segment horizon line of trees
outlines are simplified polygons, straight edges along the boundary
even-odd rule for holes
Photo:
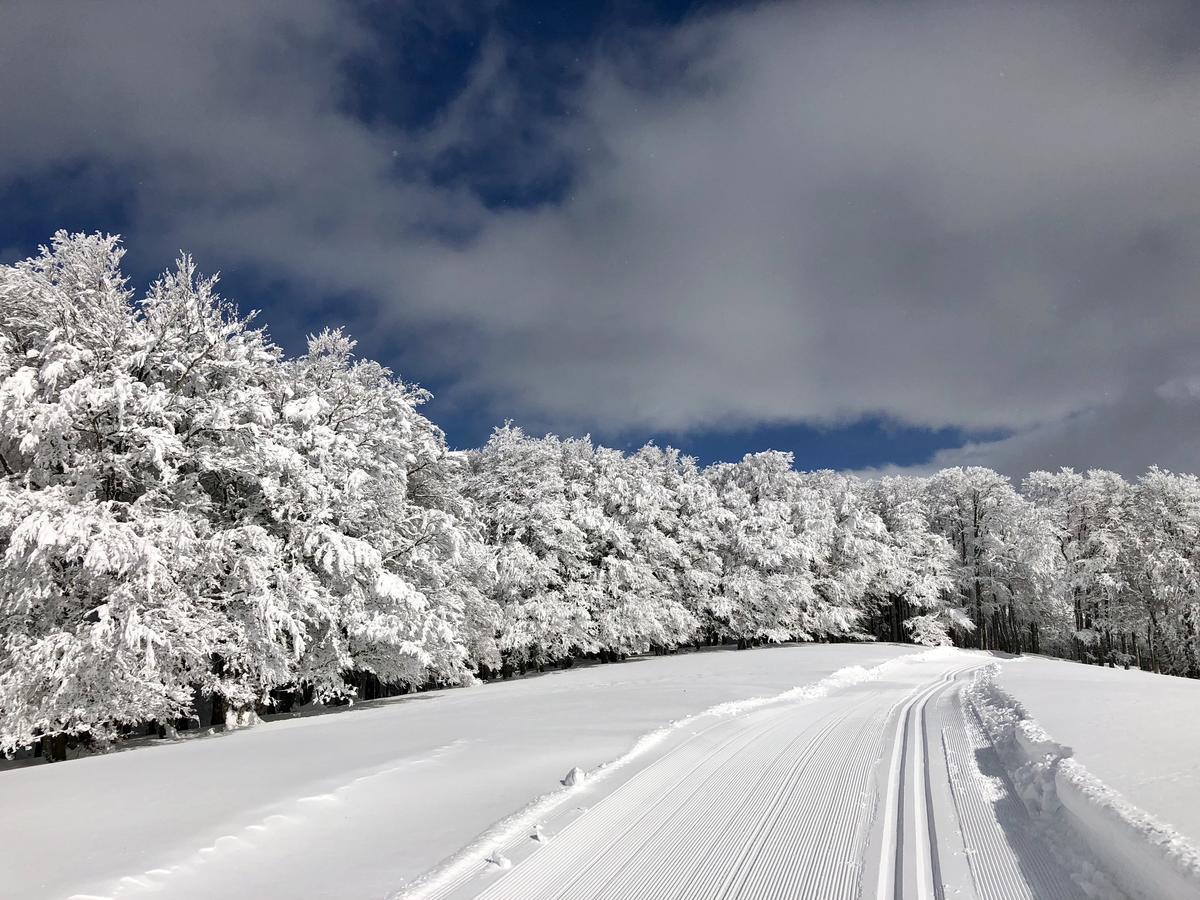
[[[790,454],[770,451],[704,467],[676,450],[649,445],[629,454],[581,438],[533,437],[507,422],[478,450],[455,452],[419,408],[430,396],[374,362],[354,358],[354,342],[336,329],[310,337],[306,355],[292,359],[215,291],[186,255],[140,297],[126,285],[117,237],[60,233],[40,255],[0,270],[0,750],[64,757],[68,741],[98,747],[142,729],[251,724],[259,712],[312,702],[337,703],[559,665],[711,644],[876,639],[1048,654],[1200,677],[1200,479],[1152,469],[1132,484],[1113,472],[1034,472],[1018,487],[992,470],[976,467],[870,480],[832,471],[798,472]]]

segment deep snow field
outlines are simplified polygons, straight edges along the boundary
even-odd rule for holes
[[[1163,853],[1125,852],[1141,833],[1085,811],[1080,821],[1102,831],[1093,859],[1117,853],[1149,888],[1121,893],[1098,875],[1095,896],[1200,896],[1191,846],[1200,836],[1200,682],[1032,657],[1005,660],[978,653],[882,644],[809,645],[713,651],[581,667],[471,688],[413,695],[269,722],[245,731],[156,742],[121,753],[0,771],[0,898],[18,900],[109,898],[370,898],[473,895],[472,878],[493,848],[528,840],[531,824],[550,814],[584,816],[583,796],[597,811],[542,867],[561,864],[614,832],[596,831],[614,795],[637,798],[638,785],[660,784],[664,808],[687,809],[677,794],[679,766],[653,769],[669,750],[682,760],[697,750],[691,735],[724,734],[748,749],[719,771],[726,780],[757,758],[750,749],[793,733],[819,757],[819,732],[853,728],[864,743],[857,759],[886,781],[889,755],[925,751],[949,778],[900,788],[900,811],[925,789],[940,816],[965,792],[987,795],[978,767],[954,745],[971,737],[970,710],[947,685],[965,685],[995,662],[995,680],[1053,740],[1074,747],[1073,761],[1188,841],[1171,847],[1174,870],[1153,881]],[[971,825],[938,831],[944,873],[971,881],[973,834],[1012,838],[984,802]],[[559,783],[573,766],[587,773],[587,789],[576,795]],[[899,879],[920,876],[907,849],[891,896],[908,896]],[[502,885],[526,883],[540,871],[534,865],[523,880],[495,881],[488,896],[507,896]],[[817,781],[841,764],[838,737]],[[862,896],[875,896],[871,862],[866,863]],[[1036,769],[1045,746],[1035,741],[1026,760]],[[910,733],[915,745],[900,741],[899,716]],[[1011,879],[996,897],[1014,897]],[[715,758],[701,753],[694,764],[708,766]],[[933,674],[956,669],[957,682]],[[768,789],[762,802],[779,807]]]

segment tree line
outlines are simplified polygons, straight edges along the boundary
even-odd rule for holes
[[[1018,486],[987,468],[953,468],[928,477],[860,478],[837,471],[798,472],[789,453],[767,452],[705,467],[675,450],[650,445],[628,454],[582,438],[536,437],[506,423],[477,451],[450,451],[442,432],[420,412],[429,395],[372,361],[355,358],[353,340],[335,329],[312,336],[305,355],[289,359],[252,320],[239,314],[187,257],[138,296],[121,273],[122,246],[114,236],[59,234],[38,256],[0,270],[0,751],[62,756],[69,741],[99,747],[141,729],[251,724],[259,713],[311,702],[336,703],[598,659],[709,644],[878,639],[1049,653],[1198,677],[1200,481],[1153,468],[1132,484],[1113,472],[1034,472]]]

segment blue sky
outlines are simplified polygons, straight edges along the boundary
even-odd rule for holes
[[[293,354],[322,325],[346,325],[368,354],[436,393],[428,411],[458,447],[477,445],[505,418],[536,432],[586,433],[617,447],[669,442],[708,462],[770,447],[794,452],[798,466],[885,470],[981,463],[1017,476],[1033,468],[1106,466],[1133,474],[1154,463],[1191,470],[1200,447],[1197,285],[1200,280],[1200,194],[1193,171],[1200,130],[1190,105],[1200,82],[1193,46],[1200,18],[1187,3],[925,3],[541,3],[409,4],[303,0],[215,7],[15,2],[0,13],[0,53],[27,76],[0,87],[7,139],[0,147],[0,262],[28,256],[58,228],[124,234],[129,275],[142,286],[185,248]]]

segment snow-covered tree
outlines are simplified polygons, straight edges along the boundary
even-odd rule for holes
[[[840,609],[834,609],[817,593],[819,563],[828,553],[833,526],[830,505],[793,470],[791,453],[766,452],[746,455],[739,463],[712,465],[707,473],[715,488],[721,509],[714,545],[722,563],[719,590],[712,603],[712,626],[723,636],[745,642],[805,639],[846,632],[852,625]]]
[[[927,497],[931,526],[949,542],[956,561],[951,573],[957,597],[954,603],[967,609],[977,629],[978,647],[1018,651],[1027,646],[1038,647],[1045,636],[1057,637],[1066,625],[1066,610],[1058,590],[1062,574],[1053,530],[1039,509],[1016,492],[1009,480],[989,469],[974,467],[942,470],[927,481]],[[1052,635],[1043,634],[1048,627]]]
[[[949,541],[931,528],[924,481],[914,477],[887,476],[866,487],[870,504],[885,528],[883,553],[868,591],[884,622],[884,633],[894,641],[910,637],[916,644],[949,645],[956,632],[964,635],[974,630],[974,624],[962,608],[951,575],[954,559]]]
[[[1158,671],[1200,678],[1200,479],[1193,475],[1177,475],[1154,467],[1139,479],[1133,489],[1129,512],[1122,520],[1122,601],[1129,613],[1138,612],[1145,624],[1148,665]]]
[[[228,555],[224,536],[212,523],[214,481],[208,480],[212,458],[239,455],[262,409],[264,377],[277,362],[277,351],[212,295],[212,282],[197,282],[189,259],[155,285],[141,304],[135,303],[118,268],[122,252],[115,238],[59,235],[40,257],[0,270],[3,360],[0,414],[5,476],[0,492],[0,546],[4,551],[0,600],[4,646],[0,666],[1,741],[9,749],[44,734],[81,733],[105,737],[116,724],[177,717],[190,709],[193,686],[210,684],[213,654],[228,642],[260,643],[253,667],[259,676],[286,678],[287,664],[263,634],[292,633],[287,612],[245,604],[240,623],[226,613],[242,601],[218,595],[220,558]]]
[[[678,506],[666,479],[671,457],[650,446],[628,457],[618,451],[591,447],[589,442],[573,442],[582,462],[593,472],[592,495],[601,516],[585,523],[591,557],[597,569],[597,608],[593,610],[601,645],[610,653],[621,654],[643,652],[653,647],[672,647],[691,640],[698,623],[684,601],[682,572],[690,563],[679,540]]]
[[[555,438],[532,439],[514,425],[497,428],[485,446],[469,455],[470,472],[466,492],[479,511],[485,541],[494,548],[496,572],[491,592],[501,611],[498,638],[499,650],[515,664],[543,664],[574,655],[595,652],[599,647],[592,610],[585,534],[575,521],[581,510],[578,485],[569,485],[565,474],[562,442]],[[573,506],[568,489],[576,500]]]
[[[1123,590],[1120,562],[1123,520],[1127,512],[1130,490],[1120,475],[1094,469],[1084,475],[1065,468],[1055,473],[1039,471],[1030,474],[1023,483],[1023,494],[1038,507],[1056,537],[1064,573],[1064,590],[1068,592],[1074,618],[1074,637],[1084,655],[1111,656],[1114,652],[1114,634],[1122,634],[1136,626],[1126,621],[1120,600]]]
[[[888,563],[889,551],[889,536],[883,519],[871,505],[863,481],[850,475],[826,470],[809,474],[802,480],[821,498],[823,506],[821,520],[823,551],[813,559],[814,582],[825,623],[821,630],[828,634],[846,634],[859,630],[864,618],[877,604],[872,594]]]
[[[711,614],[713,600],[719,590],[722,563],[714,542],[721,511],[714,487],[693,459],[673,449],[647,445],[629,459],[637,479],[630,482],[631,487],[654,497],[655,502],[641,515],[643,552],[653,569],[656,578],[664,583],[668,596],[689,612],[688,628],[691,640],[697,640]],[[689,636],[679,635],[676,640],[688,640]]]
[[[487,566],[454,504],[442,434],[416,411],[425,394],[394,380],[382,366],[350,360],[351,342],[335,332],[313,338],[308,356],[285,364],[279,349],[215,293],[215,279],[199,279],[189,257],[136,300],[120,273],[121,248],[115,238],[59,234],[40,257],[0,270],[0,549],[5,563],[0,571],[0,745],[8,750],[44,735],[83,734],[106,738],[119,725],[189,716],[197,696],[211,698],[232,724],[245,724],[277,688],[307,683],[324,697],[346,692],[342,674],[365,667],[388,681],[462,680],[469,670],[465,623],[489,618],[479,585]]]
[[[304,679],[336,691],[338,674],[350,669],[368,672],[384,683],[456,682],[469,677],[470,661],[462,638],[466,621],[486,629],[494,617],[481,592],[477,538],[460,518],[466,511],[456,496],[456,482],[450,471],[461,463],[448,457],[443,434],[417,411],[429,394],[394,379],[389,371],[375,362],[353,359],[354,342],[338,331],[325,331],[309,340],[309,354],[284,365],[280,386],[278,431],[289,452],[302,462],[305,480],[271,482],[279,494],[272,506],[275,529],[286,534],[334,614],[327,628],[324,622],[302,664]],[[475,651],[486,656],[491,636],[475,635]]]

